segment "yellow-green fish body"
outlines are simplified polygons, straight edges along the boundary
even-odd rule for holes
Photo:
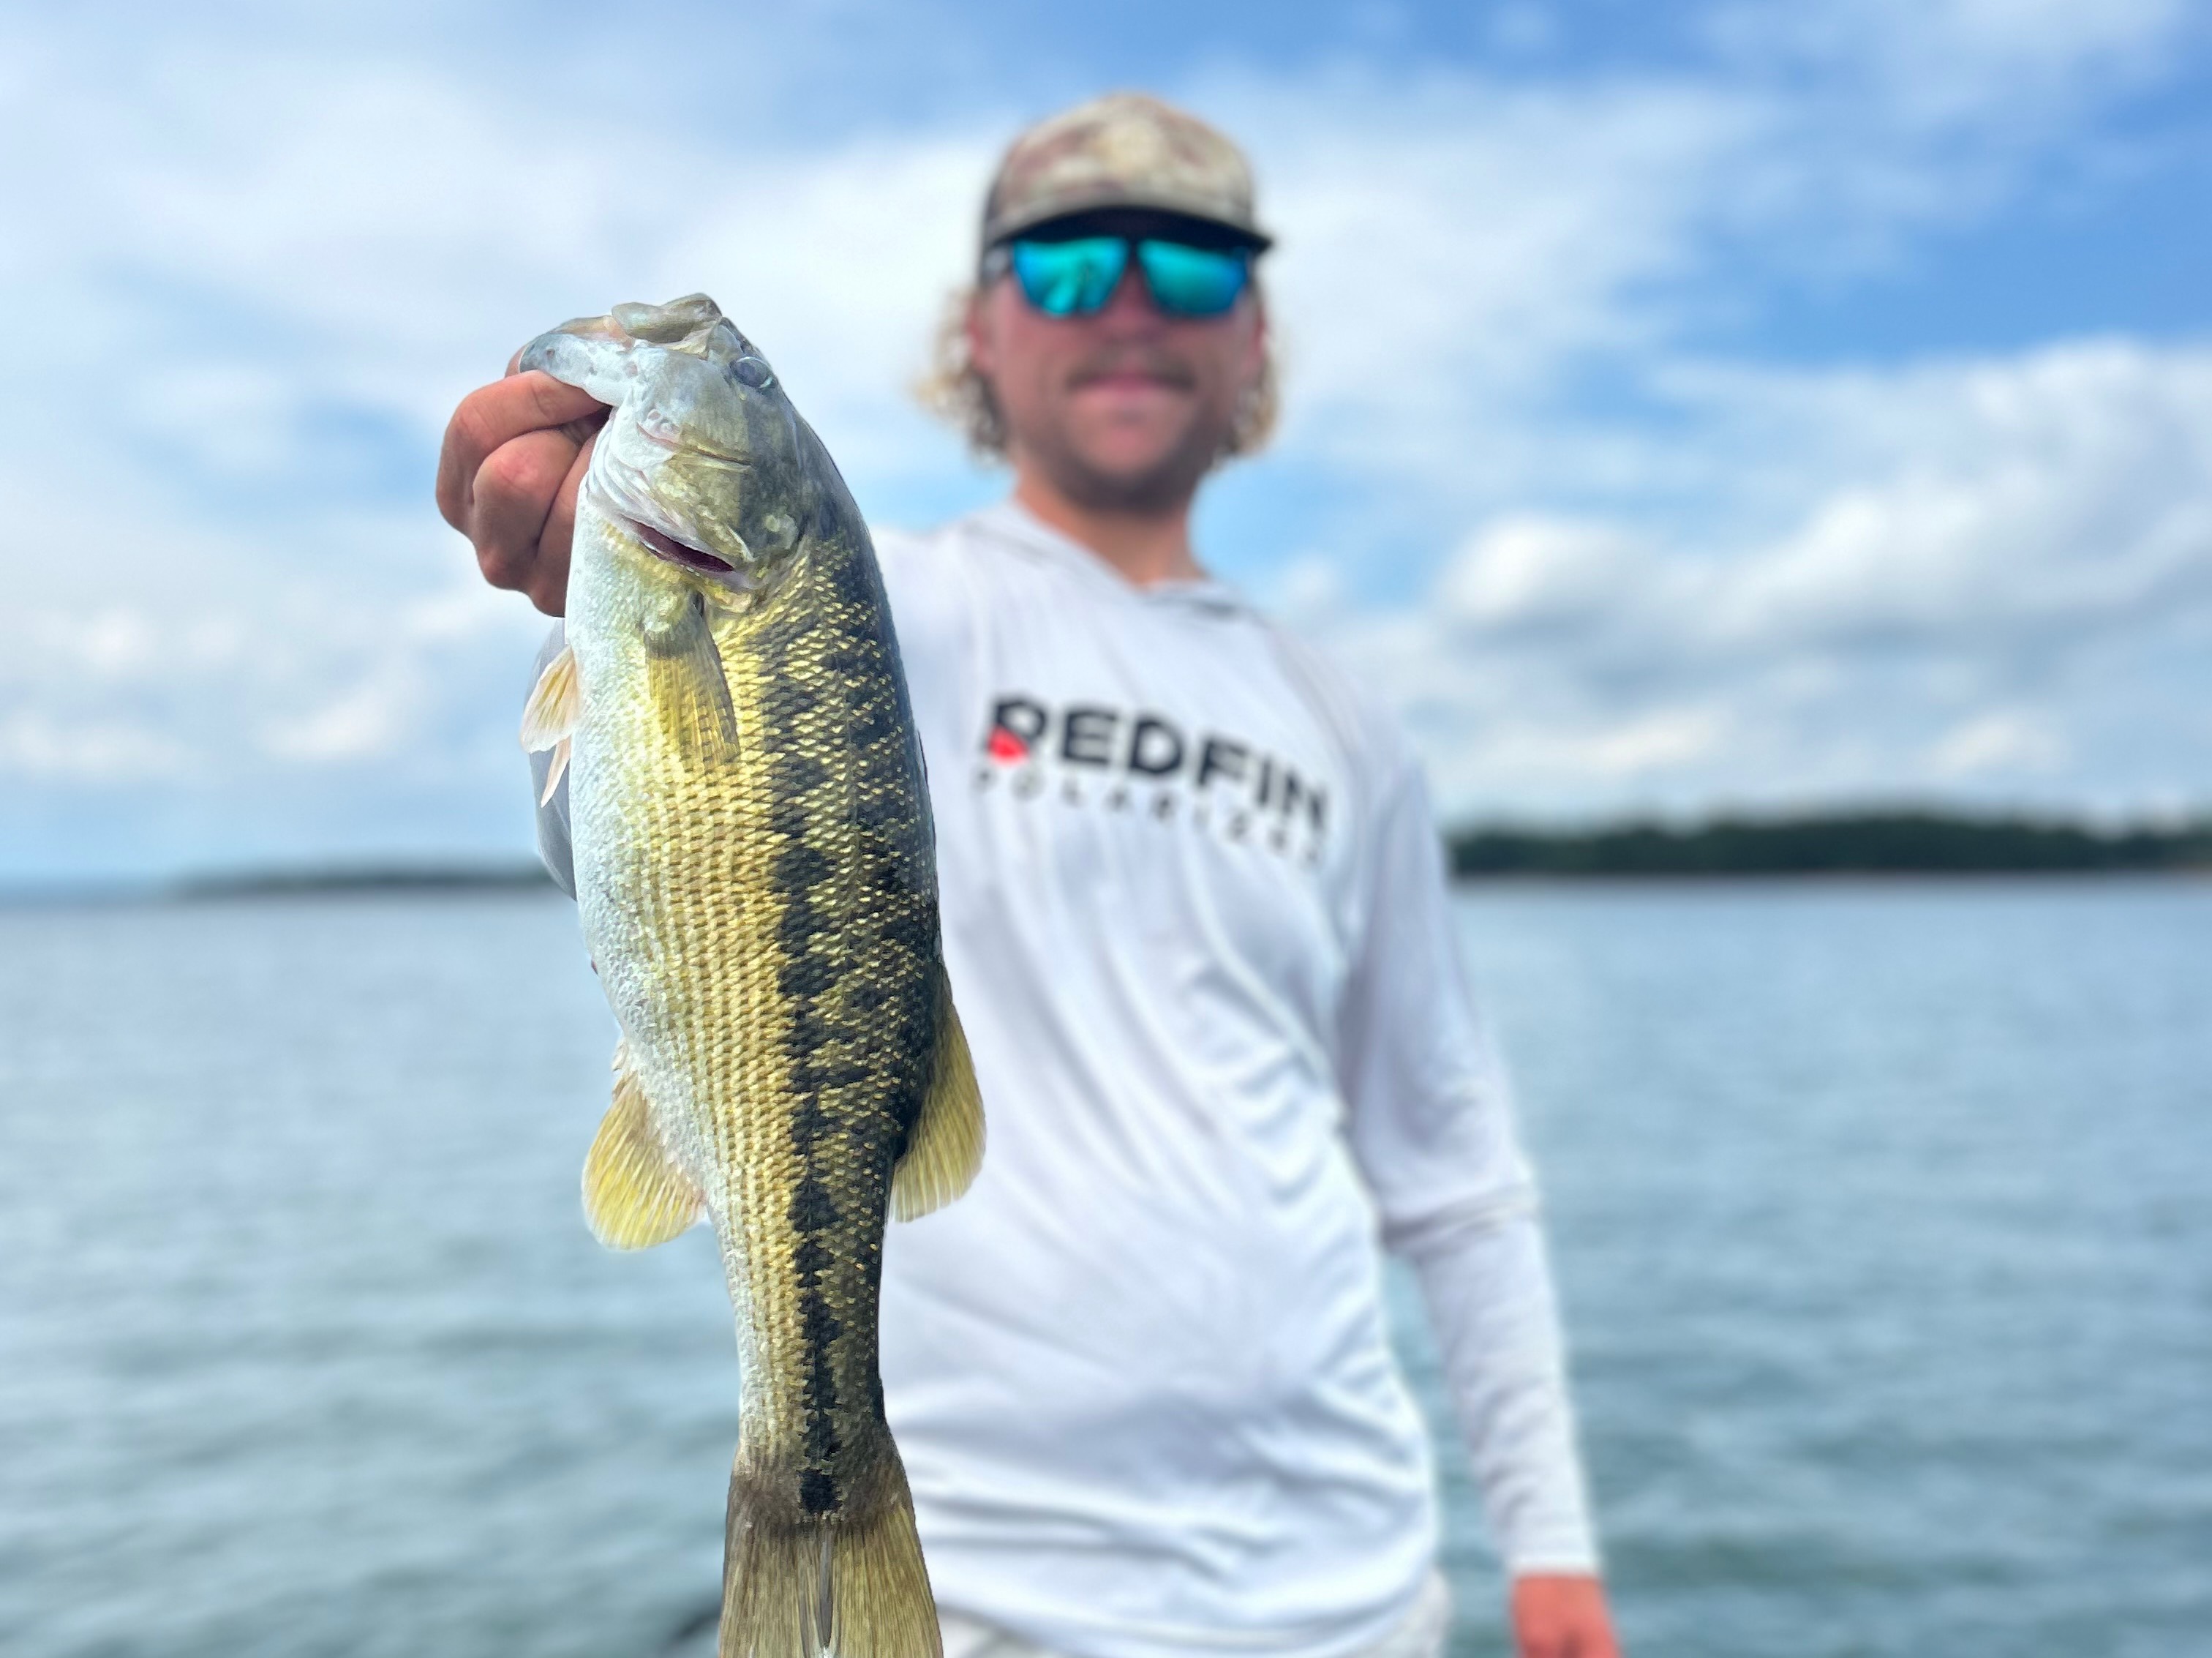
[[[980,1105],[942,967],[927,784],[881,581],[865,527],[832,464],[756,351],[702,296],[661,307],[627,307],[540,338],[523,358],[616,405],[579,501],[568,605],[568,653],[546,671],[525,722],[528,745],[566,743],[577,897],[592,955],[623,1031],[613,1106],[586,1162],[585,1204],[595,1232],[617,1247],[660,1242],[705,1212],[716,1226],[738,1321],[744,1404],[730,1498],[721,1649],[724,1658],[933,1658],[939,1637],[904,1474],[884,1421],[876,1357],[876,1305],[885,1217],[921,1213],[965,1189],[982,1149]]]

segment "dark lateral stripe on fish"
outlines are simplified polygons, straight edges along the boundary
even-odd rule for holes
[[[804,956],[783,960],[778,966],[778,990],[786,997],[796,999],[819,997],[835,986],[837,975],[836,966],[822,954],[811,953]]]
[[[836,872],[835,864],[813,845],[800,842],[784,847],[772,862],[770,873],[781,888],[793,894],[803,894],[833,877]]]
[[[814,1470],[805,1470],[799,1474],[799,1490],[802,1509],[811,1516],[837,1512],[841,1506],[836,1482],[832,1477]]]
[[[880,1271],[880,1247],[871,1237],[853,1257],[841,1255],[885,1204],[891,1167],[910,1142],[927,1089],[927,1056],[935,1050],[936,1002],[927,988],[938,967],[937,911],[920,754],[877,574],[867,557],[848,554],[818,575],[829,602],[767,625],[754,643],[772,689],[757,751],[767,764],[771,883],[778,899],[776,986],[783,1004],[785,1080],[793,1103],[788,1133],[800,1167],[789,1201],[797,1329],[795,1498],[807,1515],[834,1515],[874,1482],[840,1454],[866,1454],[845,1430],[882,1423],[881,1385],[868,1348],[839,1309],[872,1306]],[[870,976],[854,975],[842,962],[864,959],[877,965]],[[905,744],[884,741],[903,728]]]
[[[795,795],[810,793],[831,779],[833,774],[828,764],[811,753],[800,750],[789,750],[779,756],[778,785]]]
[[[791,1121],[793,1145],[805,1157],[816,1141],[836,1129],[835,1119],[825,1109],[817,1094],[807,1094],[802,1096],[793,1112]],[[814,1240],[802,1238],[800,1247],[811,1246]]]
[[[842,1442],[838,1429],[837,1345],[847,1329],[830,1304],[824,1277],[835,1277],[842,1263],[824,1238],[845,1221],[830,1187],[836,1172],[825,1164],[841,1150],[842,1118],[834,1097],[850,1079],[822,1075],[818,1060],[826,1045],[848,1043],[854,1033],[830,1015],[841,976],[820,944],[831,941],[833,923],[816,903],[816,892],[839,875],[838,863],[811,842],[824,824],[808,797],[834,779],[833,769],[806,745],[819,735],[820,698],[799,671],[779,675],[769,750],[772,793],[782,807],[775,826],[786,838],[770,863],[771,880],[782,901],[776,936],[785,954],[778,967],[778,990],[788,999],[786,1043],[788,1083],[796,1097],[789,1131],[805,1173],[793,1192],[788,1219],[793,1229],[802,1373],[799,1379],[802,1466],[797,1470],[796,1493],[800,1510],[814,1516],[840,1512],[845,1495],[832,1468]],[[813,666],[798,661],[811,628],[775,629],[766,654],[782,658],[788,670]]]

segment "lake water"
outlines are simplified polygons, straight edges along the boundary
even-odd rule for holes
[[[1618,1612],[1632,1653],[1717,1658],[1941,1654],[2165,1658],[2212,1650],[2212,885],[2091,883],[1486,889],[1462,903],[1468,957],[1520,1073],[1526,1131],[1542,1169]],[[610,1028],[562,901],[523,894],[0,910],[0,1643],[10,1658],[623,1655],[694,1651],[717,1594],[723,1490],[735,1431],[733,1355],[720,1276],[703,1234],[641,1257],[601,1253],[576,1216],[576,1169],[602,1105]],[[1502,1652],[1497,1588],[1458,1456],[1443,1457],[1463,1655]],[[1400,1283],[1408,1361],[1433,1405],[1426,1342]]]

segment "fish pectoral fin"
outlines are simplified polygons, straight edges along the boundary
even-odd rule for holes
[[[647,1248],[677,1237],[699,1219],[705,1206],[698,1186],[672,1161],[653,1130],[647,1096],[625,1041],[617,1045],[614,1064],[613,1099],[586,1156],[582,1179],[583,1203],[589,1229],[606,1247],[624,1250]]]
[[[581,714],[580,684],[573,646],[565,646],[543,669],[526,703],[520,728],[520,742],[526,753],[561,748],[572,736]]]
[[[894,1168],[890,1205],[895,1220],[911,1220],[929,1213],[964,1194],[980,1168],[986,1138],[982,1106],[970,1055],[941,962],[937,970],[936,1040],[932,1070],[921,1111],[907,1147]]]
[[[702,764],[736,759],[739,752],[739,733],[734,705],[702,594],[692,593],[672,622],[647,625],[643,631],[649,692],[665,733],[688,760]]]

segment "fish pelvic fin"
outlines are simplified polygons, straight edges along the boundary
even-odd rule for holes
[[[817,1515],[793,1513],[786,1492],[792,1476],[753,1476],[741,1467],[732,1474],[726,1521],[724,1593],[717,1658],[943,1658],[938,1616],[921,1548],[909,1489],[887,1429],[881,1429],[883,1446],[867,1504]]]
[[[542,672],[526,704],[520,735],[524,752],[532,753],[550,749],[553,757],[538,803],[542,808],[551,801],[569,764],[574,731],[581,715],[580,683],[573,647],[565,645]]]
[[[586,1155],[582,1180],[583,1204],[589,1228],[603,1245],[619,1251],[652,1247],[678,1236],[699,1219],[705,1206],[699,1187],[670,1159],[653,1129],[647,1100],[626,1041],[617,1044],[614,1062],[613,1099]]]
[[[892,1216],[902,1221],[917,1218],[952,1202],[966,1192],[980,1169],[985,1145],[985,1125],[979,1088],[945,971],[940,961],[936,971],[936,1041],[931,1075],[915,1127],[894,1170],[890,1196]]]
[[[573,646],[565,645],[541,672],[526,703],[520,728],[520,744],[526,753],[542,752],[572,736],[581,715],[580,684]]]
[[[643,628],[648,689],[664,732],[686,759],[698,765],[736,759],[739,753],[739,728],[722,660],[716,645],[704,595],[695,590],[687,593],[672,619],[648,621]]]

